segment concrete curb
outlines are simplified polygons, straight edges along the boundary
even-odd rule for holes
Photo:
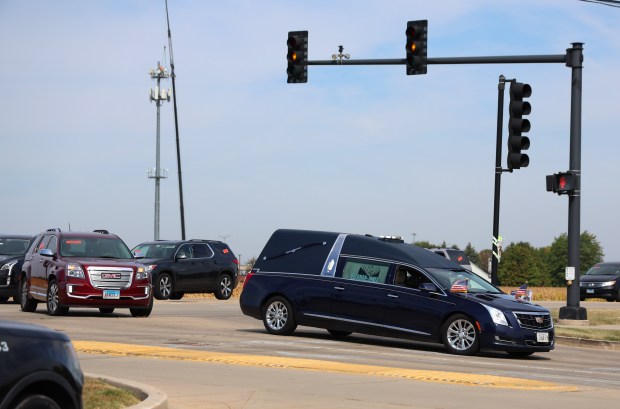
[[[592,348],[596,348],[615,351],[620,351],[620,342],[600,340],[593,340],[580,338],[560,336],[556,336],[556,343],[564,345],[576,346],[581,347]]]
[[[133,381],[124,379],[110,377],[108,376],[90,373],[84,373],[85,377],[100,379],[102,379],[111,384],[118,387],[131,390],[134,393],[143,401],[125,409],[167,409],[167,405],[168,397],[164,392],[151,386]]]

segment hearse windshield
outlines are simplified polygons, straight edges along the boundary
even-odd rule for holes
[[[501,294],[503,292],[488,282],[477,275],[463,269],[451,269],[431,268],[427,268],[427,270],[430,274],[440,285],[444,291],[449,292],[453,284],[458,280],[467,279],[467,292],[472,293],[494,293]]]

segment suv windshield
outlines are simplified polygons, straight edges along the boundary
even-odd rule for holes
[[[586,275],[620,275],[620,264],[616,264],[618,265],[596,265],[586,272]]]
[[[141,244],[133,248],[132,252],[136,258],[171,258],[174,252],[176,245],[173,243],[147,243],[145,244]]]
[[[440,285],[444,291],[449,292],[452,285],[456,280],[466,279],[468,280],[467,291],[471,293],[496,293],[501,294],[503,292],[477,275],[463,269],[452,269],[426,268],[431,275]]]
[[[100,258],[133,259],[132,254],[122,240],[114,237],[107,238],[79,237],[62,237],[60,243],[60,255],[64,257],[77,257]]]
[[[29,244],[29,240],[27,239],[3,238],[0,238],[0,255],[18,255],[25,254],[28,248]]]

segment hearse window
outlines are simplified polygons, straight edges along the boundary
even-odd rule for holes
[[[344,264],[342,274],[342,278],[360,281],[364,281],[378,283],[385,283],[388,275],[389,268],[389,264],[375,261],[355,259],[347,259]]]
[[[396,272],[394,282],[395,285],[404,286],[409,288],[413,288],[418,289],[421,283],[433,283],[430,279],[420,272],[414,269],[407,267],[403,266],[399,266]]]

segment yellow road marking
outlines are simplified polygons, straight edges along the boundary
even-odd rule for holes
[[[516,378],[488,375],[426,370],[418,370],[346,363],[300,358],[263,356],[180,349],[161,347],[91,341],[72,341],[76,350],[83,353],[133,357],[137,357],[188,361],[263,367],[296,369],[340,373],[399,378],[419,381],[462,385],[525,390],[539,390],[569,392],[578,391],[576,387],[548,382]]]

